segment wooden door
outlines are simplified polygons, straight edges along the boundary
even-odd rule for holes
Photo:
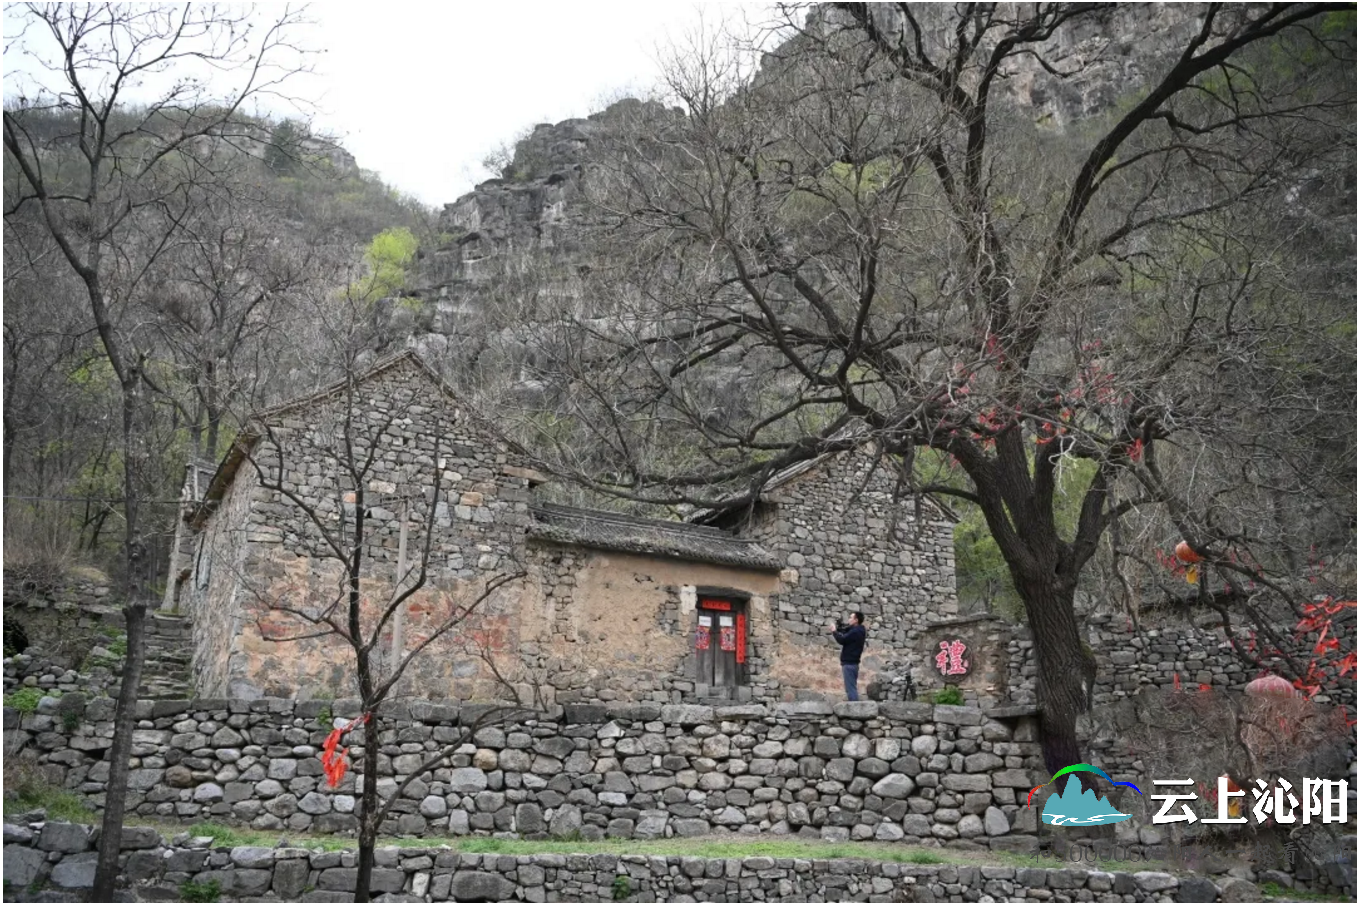
[[[715,687],[735,687],[743,683],[746,639],[746,616],[743,603],[728,600],[702,599],[699,604],[695,634],[696,681]]]

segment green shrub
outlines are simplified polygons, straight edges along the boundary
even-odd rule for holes
[[[189,902],[219,902],[221,891],[220,881],[214,879],[201,883],[190,880],[183,881],[179,888],[182,901]]]
[[[614,878],[611,887],[611,893],[613,901],[624,901],[632,894],[630,879],[627,875],[619,875]]]
[[[940,705],[950,705],[959,706],[964,704],[964,697],[961,691],[958,687],[951,685],[947,685],[946,687],[934,693],[933,703]]]
[[[43,690],[36,687],[24,687],[4,696],[4,706],[15,709],[22,713],[35,713],[39,702],[44,695]]]

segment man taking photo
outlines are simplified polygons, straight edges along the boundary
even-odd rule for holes
[[[858,701],[857,683],[859,666],[866,639],[866,630],[864,626],[864,613],[856,611],[849,614],[848,623],[837,623],[830,629],[834,640],[841,645],[840,659],[847,697],[848,701]]]

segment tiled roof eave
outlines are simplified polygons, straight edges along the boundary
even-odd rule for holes
[[[577,547],[635,554],[688,562],[698,562],[768,572],[779,572],[782,567],[768,552],[753,544],[737,542],[748,549],[706,549],[681,543],[669,544],[650,542],[640,539],[624,539],[596,536],[569,527],[538,522],[528,532],[528,538],[539,541]]]

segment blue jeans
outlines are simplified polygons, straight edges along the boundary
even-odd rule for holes
[[[846,693],[848,701],[859,701],[857,687],[859,664],[842,663],[842,669]]]

